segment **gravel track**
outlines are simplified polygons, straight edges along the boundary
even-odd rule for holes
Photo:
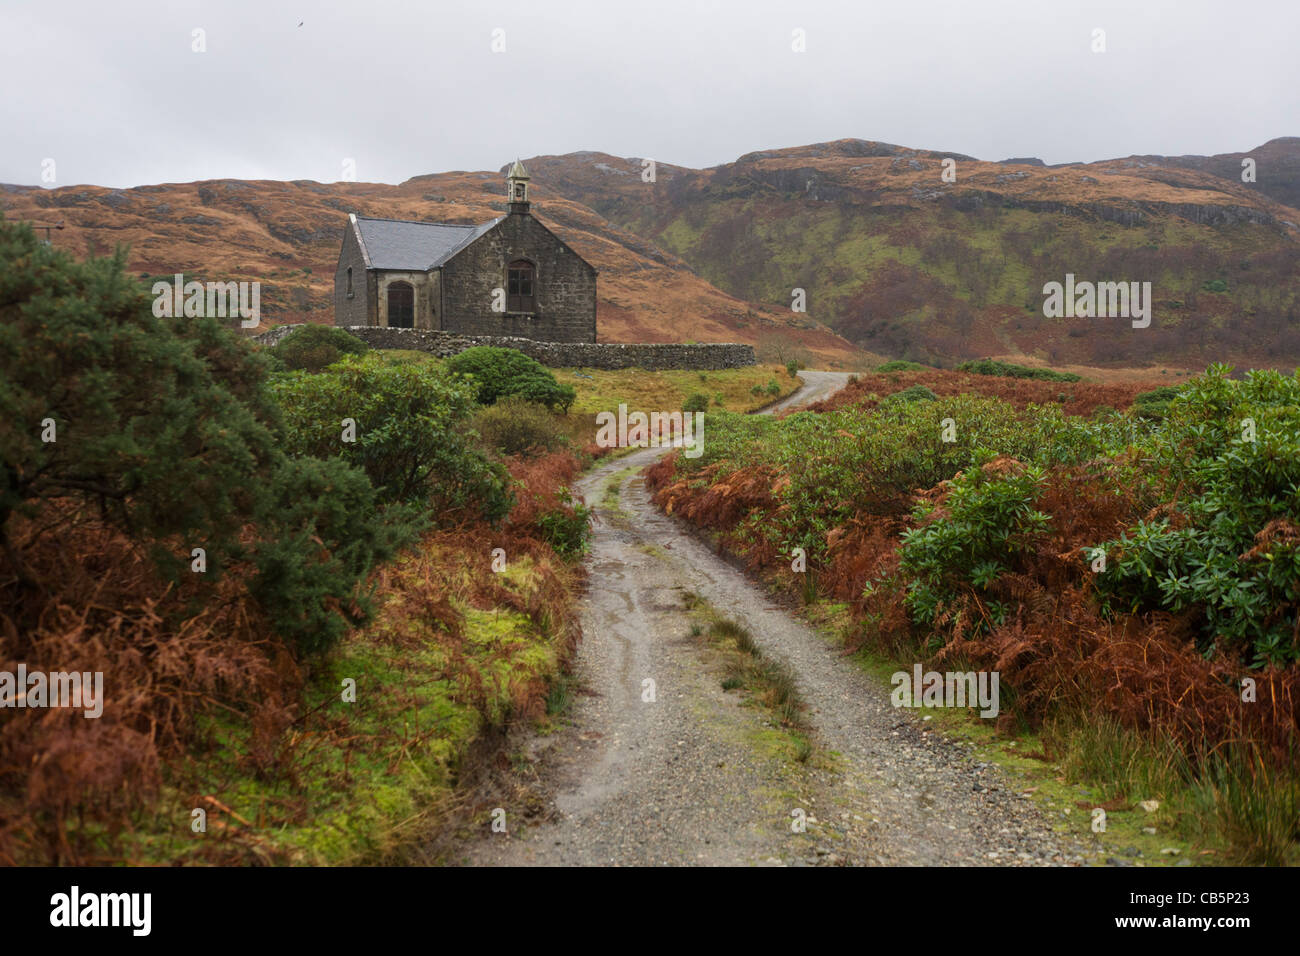
[[[603,465],[586,475],[578,488],[599,510],[589,560],[590,578],[582,609],[583,638],[573,672],[579,687],[564,727],[548,736],[532,734],[521,745],[537,783],[532,798],[548,808],[539,822],[527,823],[504,796],[507,832],[483,834],[462,844],[461,862],[477,865],[1074,865],[1091,851],[1052,829],[1033,802],[1011,790],[998,767],[973,760],[966,748],[929,732],[919,715],[891,707],[887,690],[842,656],[831,642],[773,603],[756,585],[651,504],[638,471],[663,452],[648,448]],[[720,689],[718,654],[692,635],[682,596],[692,591],[750,630],[765,656],[782,660],[795,677],[819,753],[803,765],[777,746],[765,712]],[[847,374],[803,371],[804,389],[769,410],[820,400],[844,385]],[[611,478],[620,482],[619,506],[611,510],[602,499]],[[806,814],[807,832],[792,832],[795,810]],[[644,701],[646,678],[654,681],[655,701]]]

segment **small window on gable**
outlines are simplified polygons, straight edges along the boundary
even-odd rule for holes
[[[346,293],[348,297],[354,297],[353,278],[353,272],[352,267],[348,267],[346,271]]]
[[[525,260],[517,260],[510,263],[508,267],[507,312],[536,312],[535,279],[535,270],[533,264]]]

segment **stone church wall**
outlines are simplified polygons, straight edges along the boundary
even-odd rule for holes
[[[442,330],[471,335],[509,336],[549,341],[594,343],[596,339],[596,271],[530,214],[508,214],[500,224],[445,263],[442,270],[444,283]],[[493,312],[493,291],[506,288],[508,262],[522,258],[534,263],[536,276],[536,313]]]
[[[338,264],[336,270],[334,289],[334,306],[335,324],[341,326],[369,325],[369,305],[374,299],[375,292],[373,278],[367,272],[361,250],[350,225],[345,231]],[[352,295],[347,292],[347,271],[350,267],[352,271]]]

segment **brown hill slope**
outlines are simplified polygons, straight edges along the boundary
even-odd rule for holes
[[[1189,155],[1171,157],[1155,155],[1132,156],[1117,163],[1145,170],[1147,175],[1158,175],[1159,170],[1170,167],[1183,168],[1207,173],[1230,182],[1241,182],[1243,158],[1251,158],[1256,162],[1255,183],[1246,185],[1247,189],[1258,192],[1282,204],[1300,209],[1300,137],[1281,137],[1269,141],[1247,152],[1220,154],[1211,156]]]
[[[118,242],[130,245],[130,268],[144,276],[169,276],[178,271],[196,279],[256,279],[262,282],[263,327],[282,322],[332,322],[332,285],[341,236],[349,211],[366,216],[465,223],[489,220],[504,210],[502,174],[485,172],[454,172],[413,178],[401,185],[223,180],[114,189],[86,185],[49,190],[33,187],[0,186],[5,216],[47,223],[66,222],[66,229],[52,232],[53,243],[78,255],[109,252]],[[578,202],[564,198],[536,175],[534,213],[599,269],[598,334],[602,341],[736,341],[753,343],[771,357],[796,354],[829,366],[859,366],[866,355],[805,316],[736,299],[697,277],[685,263],[634,234],[618,229]]]
[[[1300,353],[1300,213],[1245,183],[1181,165],[1126,160],[1048,167],[1037,161],[989,163],[953,154],[858,140],[841,141],[747,154],[735,161],[702,171],[658,163],[654,183],[643,181],[643,161],[593,153],[535,157],[526,162],[554,188],[685,259],[699,274],[733,295],[778,306],[789,303],[794,288],[806,290],[810,314],[858,344],[876,352],[936,362],[989,355],[1052,363],[1115,367],[1163,363],[1200,368],[1213,359],[1255,364],[1296,363]],[[1069,273],[1094,281],[1151,281],[1154,302],[1152,327],[1137,331],[1124,321],[1045,319],[1042,286]],[[1276,140],[1268,157],[1271,177],[1286,177],[1286,156],[1300,155],[1292,140]],[[955,182],[942,178],[946,158],[955,159]]]

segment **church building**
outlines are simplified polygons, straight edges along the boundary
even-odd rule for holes
[[[340,326],[382,326],[440,330],[468,335],[513,336],[557,342],[596,342],[596,270],[530,213],[529,174],[517,159],[507,175],[507,214],[477,226],[369,218],[349,215],[335,277],[335,325]]]

